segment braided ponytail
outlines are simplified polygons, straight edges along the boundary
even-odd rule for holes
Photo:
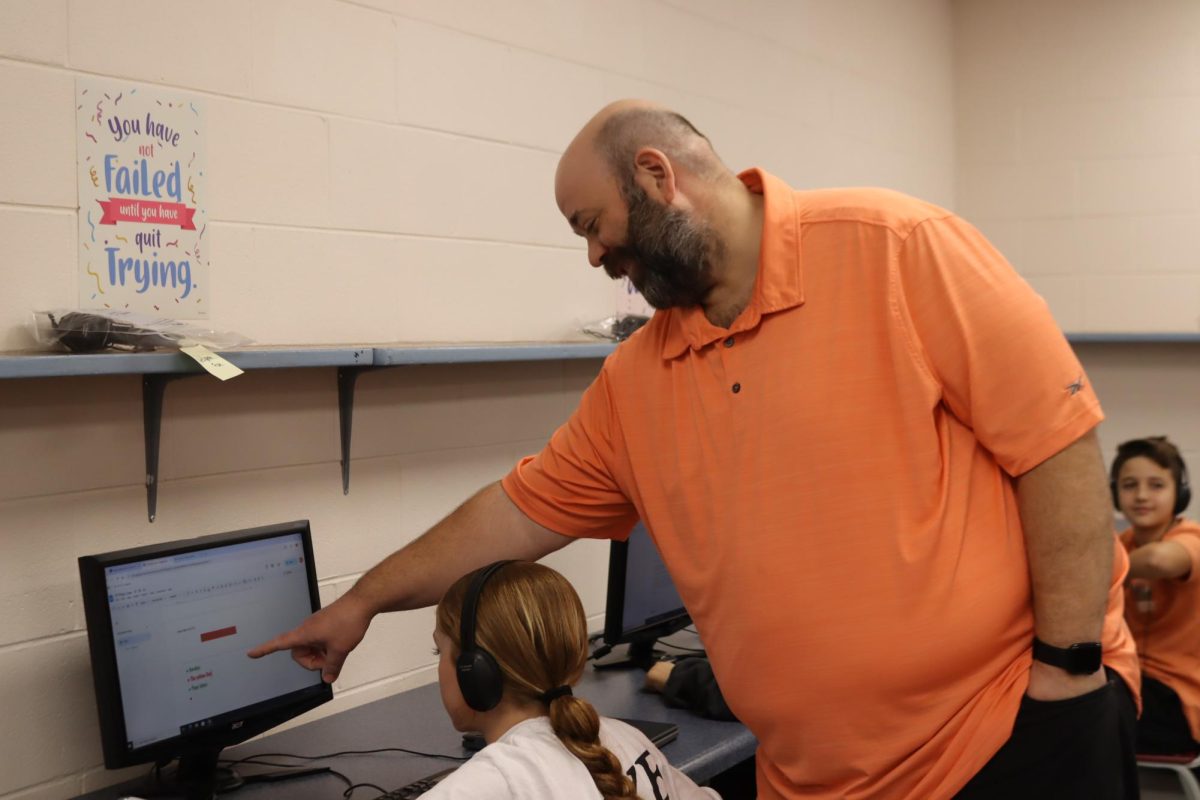
[[[635,784],[625,773],[617,757],[599,742],[599,717],[593,706],[586,700],[568,695],[553,699],[549,705],[551,726],[563,745],[585,765],[604,800],[620,800],[637,797]]]

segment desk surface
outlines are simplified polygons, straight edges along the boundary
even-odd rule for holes
[[[453,729],[442,707],[436,682],[275,734],[225,751],[223,758],[243,758],[258,753],[282,753],[314,755],[338,751],[396,747],[454,755],[469,755],[461,746],[461,735]],[[659,696],[641,691],[644,674],[641,670],[596,671],[589,667],[577,691],[606,716],[670,721],[679,725],[679,737],[662,748],[670,761],[700,783],[752,756],[757,743],[751,733],[739,723],[707,720],[686,711],[668,708]],[[396,753],[365,756],[349,756],[307,763],[329,765],[356,783],[371,782],[390,790],[448,767],[455,762]],[[271,784],[251,784],[233,793],[231,798],[340,798],[346,785],[328,773]],[[81,796],[80,800],[113,800],[122,796],[121,784]],[[376,795],[367,788],[354,793],[353,800],[369,800]]]

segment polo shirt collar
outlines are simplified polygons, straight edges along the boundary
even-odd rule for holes
[[[764,195],[764,221],[758,271],[752,300],[728,329],[717,327],[707,320],[701,307],[670,309],[662,352],[663,359],[675,359],[688,348],[698,350],[714,342],[757,327],[764,315],[799,306],[804,303],[798,212],[794,191],[781,180],[757,168],[751,168],[738,176],[750,191]]]

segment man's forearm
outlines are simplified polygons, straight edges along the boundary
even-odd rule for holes
[[[1063,646],[1078,642],[1100,640],[1112,576],[1114,544],[1105,471],[1094,432],[1089,432],[1067,448],[1018,478],[1016,488],[1030,565],[1037,636],[1048,644]]]
[[[357,582],[348,595],[364,605],[370,614],[423,607],[436,603],[447,588],[463,574],[494,561],[504,559],[535,560],[570,543],[571,538],[553,532],[535,523],[515,506],[498,483],[493,483],[476,494],[427,532],[374,567]]]

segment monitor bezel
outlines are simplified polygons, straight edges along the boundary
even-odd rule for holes
[[[309,520],[299,520],[78,557],[78,561],[103,754],[106,768],[113,769],[186,756],[193,753],[218,750],[245,741],[332,699],[332,687],[324,682],[239,709],[221,716],[212,728],[187,734],[180,734],[133,749],[126,748],[128,741],[105,574],[107,568],[150,558],[159,558],[287,535],[301,534],[312,613],[321,609]]]
[[[604,643],[610,646],[652,641],[676,632],[692,623],[689,612],[682,603],[677,610],[672,610],[667,617],[643,623],[628,629],[624,627],[625,592],[627,583],[627,570],[630,544],[627,540],[613,540],[610,545],[606,600],[605,623],[602,636]],[[640,522],[630,533],[630,537],[637,535],[651,536]],[[651,544],[661,561],[661,556],[651,538]]]

